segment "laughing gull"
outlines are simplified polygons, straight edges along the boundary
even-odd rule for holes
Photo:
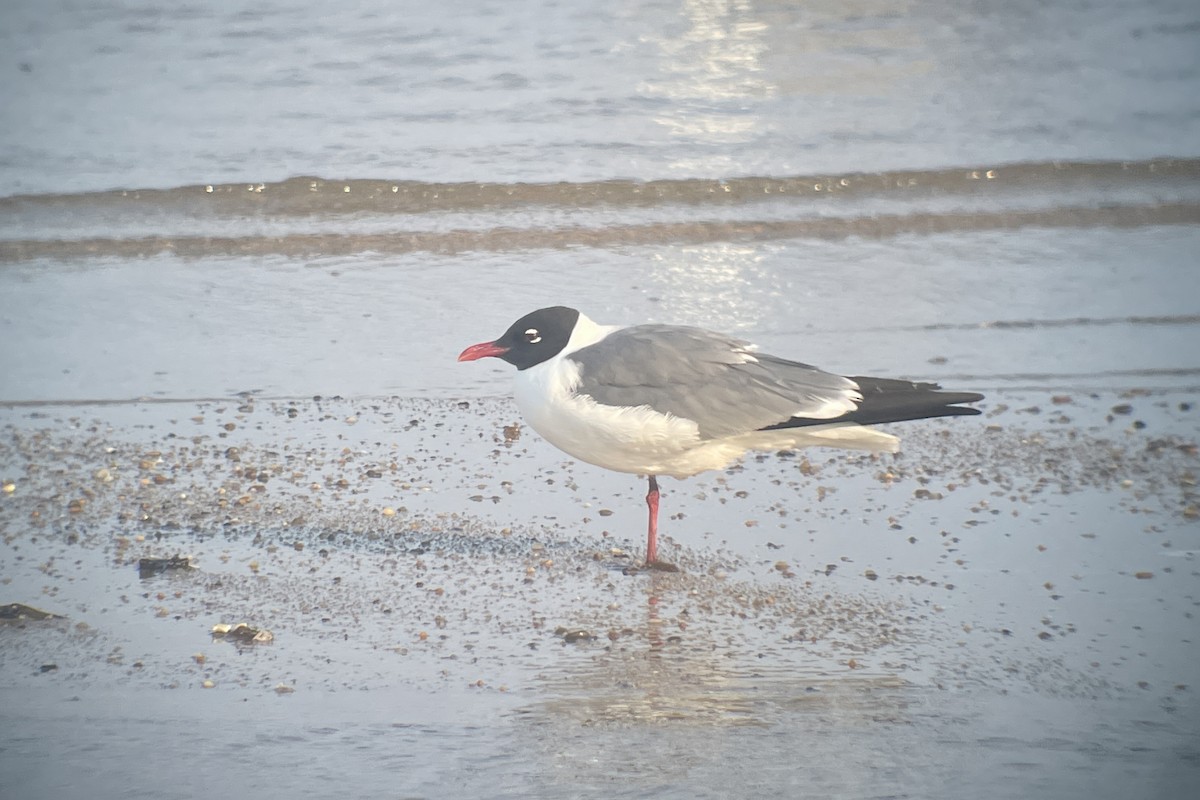
[[[658,475],[681,478],[730,465],[752,450],[779,451],[814,445],[879,452],[898,452],[899,438],[866,425],[924,418],[980,414],[979,410],[958,405],[982,400],[980,393],[942,392],[937,384],[867,377],[844,377],[807,365],[758,352],[750,343],[696,327],[650,324],[627,327],[599,325],[575,309],[558,306],[533,311],[516,321],[499,339],[470,346],[457,357],[460,362],[495,356],[517,367],[514,396],[524,418],[546,440],[575,458],[604,468],[649,476],[646,564],[657,563],[657,515],[659,502]]]

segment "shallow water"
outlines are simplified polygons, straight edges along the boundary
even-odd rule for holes
[[[791,8],[751,2],[630,3],[606,9],[468,4],[452,20],[433,10],[365,2],[330,17],[325,6],[6,4],[0,38],[9,57],[0,140],[0,481],[0,604],[23,602],[63,618],[0,622],[0,785],[16,797],[259,795],[449,797],[962,797],[1178,797],[1200,783],[1197,472],[1200,207],[1200,19],[1191,3],[1009,4],[1002,9],[886,1]],[[519,424],[505,365],[455,363],[463,346],[497,336],[518,314],[549,303],[574,304],[599,321],[705,324],[834,371],[933,380],[986,394],[985,417],[904,424],[897,458],[820,451],[752,457],[740,468],[664,483],[664,553],[682,572],[625,574],[644,547],[644,482],[572,462]],[[273,643],[241,647],[211,636],[212,625],[243,621],[272,631]],[[196,569],[140,577],[138,559],[189,554]]]
[[[298,175],[449,182],[582,182],[610,179],[707,178],[994,165],[1049,160],[1126,160],[1199,155],[1200,120],[1194,91],[1200,65],[1196,8],[1187,0],[1038,3],[1024,0],[1003,7],[889,0],[793,5],[732,0],[621,3],[597,10],[545,2],[512,7],[473,1],[450,16],[432,7],[367,1],[332,15],[325,4],[308,0],[255,6],[222,1],[197,5],[41,2],[6,2],[0,44],[8,57],[0,182],[16,194],[281,180]]]

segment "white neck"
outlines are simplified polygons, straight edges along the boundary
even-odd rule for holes
[[[570,338],[566,346],[556,358],[560,358],[578,350],[596,343],[613,331],[619,330],[622,326],[612,325],[599,325],[581,312],[575,325]]]
[[[515,378],[515,399],[527,421],[544,436],[554,441],[553,434],[546,432],[550,424],[543,420],[548,411],[544,404],[550,398],[565,398],[571,395],[580,380],[579,365],[569,359],[570,354],[597,342],[621,326],[602,326],[580,313],[567,344],[559,353],[543,362],[527,369],[517,371]]]

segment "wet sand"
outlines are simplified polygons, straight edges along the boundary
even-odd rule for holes
[[[551,796],[621,785],[617,795],[720,796],[745,789],[781,797],[801,786],[836,786],[843,797],[894,789],[944,797],[963,780],[1078,797],[1119,788],[1163,797],[1200,779],[1195,621],[1200,541],[1197,441],[1200,417],[1190,392],[1011,397],[986,404],[986,418],[904,425],[904,452],[895,458],[819,451],[752,458],[742,467],[664,486],[666,553],[680,573],[636,572],[645,521],[639,480],[573,464],[524,428],[507,400],[287,399],[11,406],[3,412],[3,601],[26,604],[62,618],[0,622],[7,727],[0,766],[20,795],[79,796],[84,786],[116,789],[138,773],[144,796],[191,796],[193,779],[218,788],[331,795],[360,759],[396,758],[397,775],[378,764],[349,783],[357,791]],[[213,625],[240,622],[271,631],[270,643],[240,643],[212,636]],[[191,567],[139,574],[140,560],[187,556]],[[295,752],[324,745],[339,754],[326,768]]]

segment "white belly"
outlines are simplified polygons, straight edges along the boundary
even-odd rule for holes
[[[749,450],[792,449],[812,445],[885,452],[898,451],[897,437],[862,426],[842,423],[771,431],[755,431],[720,439],[701,439],[697,423],[642,407],[629,408],[602,405],[574,393],[579,377],[576,363],[560,357],[517,373],[514,398],[527,423],[547,441],[575,458],[614,471],[684,478],[706,470],[723,468],[739,460]]]
[[[553,391],[550,402],[538,382],[518,378],[515,396],[516,401],[527,423],[549,442],[573,457],[611,470],[639,474],[678,474],[673,466],[680,457],[701,444],[696,423],[661,414],[646,407],[622,408],[601,405],[588,398],[575,395],[568,390]],[[679,476],[691,475],[700,470],[690,470]],[[518,374],[523,377],[532,370]]]

